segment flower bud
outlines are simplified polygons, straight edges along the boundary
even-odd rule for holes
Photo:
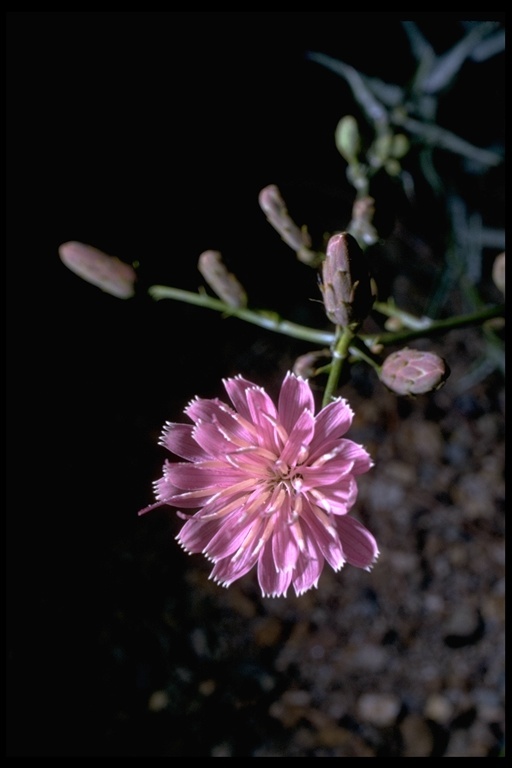
[[[335,131],[335,143],[337,148],[340,153],[349,163],[356,160],[361,149],[361,142],[358,125],[356,119],[351,115],[346,115],[339,121]]]
[[[389,158],[384,165],[385,170],[388,174],[388,175],[392,177],[396,177],[400,175],[402,169],[400,163],[394,158]]]
[[[367,316],[371,309],[374,299],[371,288],[371,282],[365,256],[354,237],[345,232],[334,235],[330,238],[327,247],[326,256],[322,266],[322,276],[320,287],[323,297],[326,314],[331,322],[344,327],[354,323],[359,323]]]
[[[322,349],[305,353],[297,358],[293,366],[293,373],[305,379],[307,379],[315,376],[317,372],[318,362],[323,359],[330,360],[332,356],[330,349]]]
[[[372,145],[372,165],[378,168],[386,162],[390,156],[393,137],[390,131],[387,131],[377,136]]]
[[[422,394],[439,389],[445,382],[449,375],[450,371],[445,361],[436,354],[406,347],[391,354],[385,359],[380,372],[380,380],[392,391],[399,395],[415,395]]]
[[[77,275],[86,281],[98,287],[105,292],[119,298],[126,299],[131,298],[134,294],[134,284],[137,278],[136,273],[132,266],[91,246],[75,241],[70,241],[59,245],[59,255],[64,265]]]
[[[310,236],[305,228],[300,228],[291,218],[279,190],[276,185],[268,185],[259,192],[259,204],[268,221],[280,235],[284,242],[295,251],[299,260],[306,264],[315,265],[318,261],[317,254],[310,250],[312,244]]]
[[[392,141],[391,149],[390,153],[392,157],[398,159],[402,159],[408,152],[410,148],[409,140],[407,136],[403,134],[394,134]]]
[[[229,272],[222,261],[220,252],[212,250],[207,250],[200,255],[198,263],[198,268],[201,273],[208,284],[212,289],[224,302],[230,306],[239,308],[247,306],[247,295],[243,287],[239,282],[235,275]]]
[[[495,258],[492,269],[492,278],[494,283],[499,290],[505,295],[505,252],[502,252]]]
[[[365,196],[356,198],[353,204],[351,221],[347,229],[356,239],[359,243],[363,243],[367,245],[374,245],[378,240],[378,234],[372,222],[375,212],[375,202],[373,197]]]

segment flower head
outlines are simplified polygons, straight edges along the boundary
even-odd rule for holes
[[[198,510],[191,515],[177,513],[186,521],[176,539],[188,553],[203,553],[215,564],[209,577],[226,587],[256,566],[262,596],[284,596],[291,584],[298,596],[316,585],[326,560],[336,572],[346,563],[369,570],[379,553],[376,541],[369,531],[348,513],[357,497],[356,477],[372,468],[372,461],[364,448],[343,436],[351,425],[353,412],[345,400],[338,397],[314,415],[314,396],[307,381],[289,372],[282,383],[277,406],[262,388],[240,376],[223,381],[232,406],[218,399],[193,399],[184,411],[194,424],[166,423],[159,443],[186,461],[165,463],[162,477],[154,483],[157,502],[142,510],[139,515],[162,505]]]
[[[449,367],[443,358],[434,353],[406,347],[402,349],[392,353],[385,359],[380,374],[381,381],[391,390],[399,395],[413,395],[424,394],[438,389],[443,386],[450,373]]]

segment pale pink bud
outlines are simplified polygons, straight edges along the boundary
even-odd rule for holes
[[[269,222],[280,235],[284,242],[288,245],[296,252],[299,259],[305,263],[310,264],[316,264],[318,260],[317,254],[310,250],[312,244],[310,236],[305,228],[300,229],[291,218],[278,188],[276,185],[268,185],[259,193],[259,203]]]
[[[375,212],[374,198],[367,196],[355,199],[353,205],[352,214],[352,218],[348,228],[350,232],[358,241],[368,245],[372,245],[376,243],[378,239],[378,234],[372,222]]]
[[[98,287],[105,292],[122,299],[131,298],[134,294],[134,285],[137,278],[136,272],[132,266],[89,245],[74,241],[70,241],[59,245],[59,255],[64,265],[77,275],[86,281]]]
[[[492,270],[492,278],[497,288],[505,295],[505,252],[501,252],[495,259]]]
[[[315,376],[317,372],[318,362],[323,359],[328,360],[333,356],[329,349],[324,349],[305,353],[297,358],[293,366],[293,373],[305,379]]]
[[[213,250],[207,250],[200,255],[198,265],[199,270],[208,284],[212,289],[224,302],[230,306],[239,308],[247,306],[247,296],[243,287],[239,282],[235,275],[229,272],[222,261],[221,253]]]
[[[330,238],[327,247],[326,256],[322,266],[322,279],[320,286],[327,316],[334,324],[345,327],[353,323],[359,323],[367,316],[374,302],[370,277],[365,256],[354,237],[345,232],[334,235]]]
[[[449,367],[443,359],[434,353],[408,348],[406,347],[391,354],[385,359],[380,372],[380,380],[391,390],[399,395],[415,395],[427,393],[438,389],[444,384],[450,373]]]

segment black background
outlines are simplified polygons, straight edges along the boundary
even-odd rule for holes
[[[246,286],[253,306],[267,306],[298,322],[322,323],[315,275],[299,263],[266,222],[256,200],[261,187],[274,182],[281,188],[296,221],[307,224],[318,243],[326,229],[342,228],[349,218],[352,195],[333,137],[338,119],[354,107],[345,81],[306,59],[307,50],[324,52],[386,81],[403,83],[414,66],[399,18],[391,14],[252,12],[8,12],[7,17],[7,239],[6,256],[7,340],[7,550],[8,560],[7,695],[9,756],[159,755],[159,737],[141,716],[126,733],[109,721],[120,699],[146,695],[139,668],[117,676],[101,632],[111,616],[129,606],[143,624],[169,596],[180,606],[185,557],[171,538],[177,531],[163,514],[141,522],[136,511],[152,500],[151,484],[164,460],[156,440],[165,419],[175,420],[190,397],[219,395],[221,377],[240,372],[273,388],[291,359],[310,347],[183,304],[150,301],[144,290],[154,282],[195,290],[201,283],[196,260],[205,248],[216,248]],[[128,262],[139,262],[139,291],[133,301],[120,301],[81,281],[59,262],[58,246],[69,239],[89,243]],[[484,146],[495,135],[488,123],[501,114],[503,96],[499,81],[456,118],[467,137]],[[418,19],[428,39],[442,50],[460,37],[460,26],[447,13]],[[133,647],[144,641],[133,626]],[[425,218],[421,225],[426,232],[434,225]]]

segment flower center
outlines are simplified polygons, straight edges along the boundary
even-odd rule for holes
[[[300,491],[302,484],[302,476],[298,470],[297,466],[291,466],[281,459],[277,459],[271,467],[271,483],[274,488],[280,486],[286,490],[292,496],[297,495]]]

